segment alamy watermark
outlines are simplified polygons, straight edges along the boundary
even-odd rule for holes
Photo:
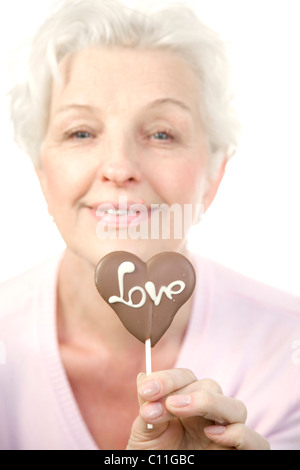
[[[203,204],[185,204],[181,205],[176,203],[170,206],[167,204],[152,204],[149,206],[143,203],[129,203],[126,198],[120,197],[118,203],[104,203],[98,206],[96,213],[98,220],[96,232],[99,239],[130,239],[134,240],[143,239],[150,239],[154,240],[163,239],[177,239],[181,240],[186,237],[191,227],[200,221],[204,213],[204,208]]]
[[[4,342],[0,340],[0,365],[5,365],[6,363],[6,346]]]

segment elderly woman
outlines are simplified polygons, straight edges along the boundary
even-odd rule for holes
[[[0,369],[0,448],[5,449],[239,449],[298,448],[300,440],[299,370],[291,359],[293,341],[300,338],[299,314],[291,299],[188,253],[184,237],[142,237],[133,239],[122,235],[135,217],[120,207],[120,199],[128,201],[126,208],[133,204],[144,204],[150,218],[152,204],[203,206],[205,211],[212,203],[236,138],[236,127],[227,80],[226,58],[222,44],[216,34],[206,27],[185,7],[168,7],[151,12],[132,10],[112,0],[68,0],[46,21],[33,42],[27,81],[11,90],[12,116],[17,140],[32,158],[49,210],[66,244],[63,255],[1,285],[0,335],[6,346],[7,364]],[[152,351],[153,373],[145,376],[144,345],[130,334],[96,291],[94,280],[95,269],[102,256],[117,250],[126,250],[146,261],[155,254],[165,251],[176,251],[190,258],[197,273],[197,287],[192,298],[180,309],[171,326]],[[99,237],[99,219],[108,227],[114,226],[118,236]]]

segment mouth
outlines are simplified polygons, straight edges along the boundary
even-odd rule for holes
[[[90,208],[97,219],[100,223],[108,227],[119,228],[125,228],[139,225],[151,216],[151,207],[144,204],[145,203],[137,202],[120,201],[118,202],[105,202],[94,205]]]

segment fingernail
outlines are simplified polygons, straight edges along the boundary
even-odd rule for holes
[[[161,404],[159,403],[153,403],[145,405],[142,409],[142,415],[147,419],[154,419],[160,417],[163,413],[163,408]]]
[[[168,404],[169,404],[175,407],[183,407],[188,405],[191,403],[191,399],[190,395],[182,395],[178,394],[180,395],[175,395],[168,397]]]
[[[225,426],[215,425],[211,426],[209,426],[205,427],[205,431],[208,433],[213,434],[220,434],[224,433],[224,432],[226,428]]]
[[[139,386],[139,393],[146,398],[157,395],[160,392],[161,388],[159,382],[155,381],[149,381],[144,383]]]

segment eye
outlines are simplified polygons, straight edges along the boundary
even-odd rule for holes
[[[153,139],[161,141],[165,141],[172,140],[174,136],[172,134],[170,131],[156,131],[152,136]]]
[[[69,136],[71,138],[78,139],[82,140],[91,138],[92,136],[92,134],[86,131],[79,131],[81,130],[70,133]]]
[[[95,131],[94,131],[90,129],[85,126],[74,126],[74,127],[67,130],[63,133],[63,140],[67,141],[76,142],[76,141],[80,142],[92,140],[96,135]]]
[[[155,133],[153,137],[156,139],[161,140],[168,140],[169,136],[166,132],[159,132]]]

